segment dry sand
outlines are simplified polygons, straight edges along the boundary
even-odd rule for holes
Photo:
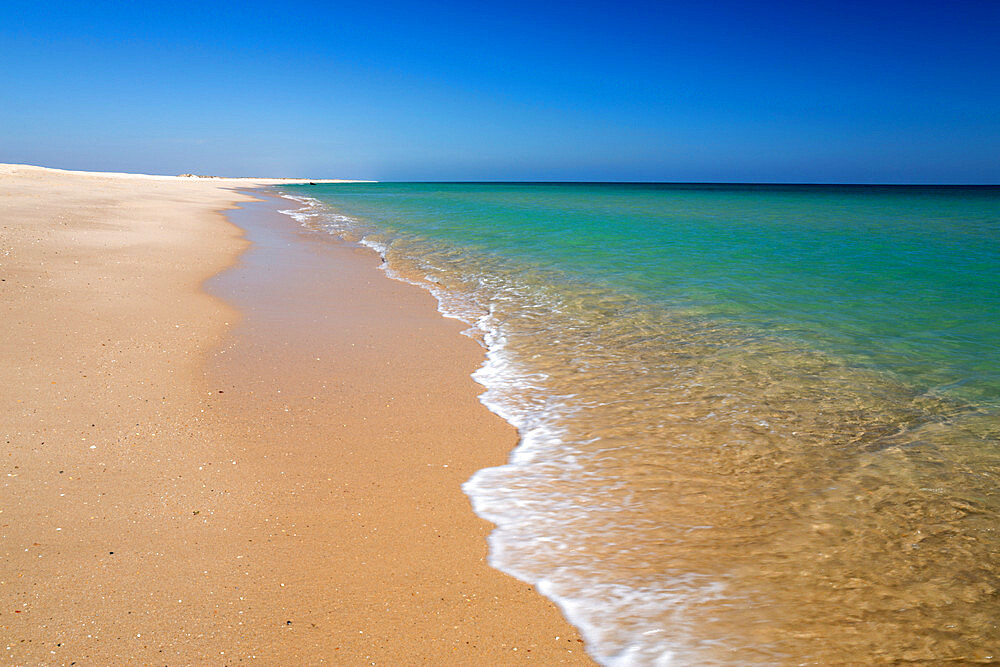
[[[517,439],[511,428],[480,406],[469,373],[482,361],[482,351],[436,312],[429,294],[383,277],[372,254],[300,229],[273,211],[273,203],[252,203],[238,220],[255,244],[237,261],[249,244],[219,211],[252,198],[233,189],[267,182],[92,174],[0,165],[0,433],[4,473],[0,497],[0,662],[16,664],[299,664],[587,662],[578,636],[548,600],[485,564],[487,523],[475,517],[459,486],[476,469],[501,462]]]

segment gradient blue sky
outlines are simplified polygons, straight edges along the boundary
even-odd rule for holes
[[[766,2],[353,2],[349,3],[53,2],[0,1],[0,162],[22,162],[77,169],[422,180],[589,180],[1000,183],[1000,2]]]

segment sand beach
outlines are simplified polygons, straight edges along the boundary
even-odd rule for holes
[[[276,211],[286,203],[261,189],[285,181],[101,174],[2,164],[0,180],[0,427],[4,478],[0,490],[0,653],[7,664],[414,664],[587,663],[582,642],[550,601],[486,564],[488,523],[476,517],[459,486],[478,469],[503,462],[517,439],[514,430],[476,401],[480,388],[468,376],[482,361],[483,350],[437,313],[433,299],[421,289],[386,279],[373,252],[309,232]]]

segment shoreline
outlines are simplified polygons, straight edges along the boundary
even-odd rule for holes
[[[374,250],[306,227],[279,211],[295,202],[265,191],[264,202],[245,204],[227,215],[254,243],[236,268],[214,277],[208,289],[247,314],[228,334],[224,347],[209,365],[209,375],[227,380],[226,398],[244,419],[248,441],[277,442],[276,432],[292,436],[297,445],[267,450],[280,464],[282,481],[317,499],[285,503],[289,515],[320,519],[298,535],[315,554],[332,544],[326,566],[316,566],[346,603],[331,608],[321,592],[301,590],[297,602],[318,629],[358,628],[357,636],[340,637],[339,660],[409,661],[591,663],[575,630],[564,620],[555,604],[538,594],[533,587],[488,566],[486,537],[493,525],[475,515],[461,485],[475,470],[504,462],[517,441],[516,430],[477,401],[481,388],[470,375],[483,361],[483,348],[461,333],[465,325],[440,315],[435,298],[422,288],[390,278],[379,270],[380,259]],[[370,603],[373,588],[384,611],[398,619],[386,628],[358,609]],[[343,507],[322,507],[325,493],[340,498]],[[319,654],[299,653],[288,657],[312,662]],[[260,406],[284,404],[276,416]],[[344,530],[356,536],[345,543],[337,541]],[[339,572],[337,562],[355,563]]]
[[[257,180],[111,176],[0,166],[5,255],[0,259],[6,340],[0,348],[0,408],[12,418],[2,433],[9,452],[0,499],[4,566],[0,589],[8,603],[0,613],[6,659],[15,663],[261,661],[372,662],[407,660],[589,662],[576,635],[552,604],[525,585],[485,565],[487,523],[475,517],[459,487],[483,443],[455,431],[455,420],[423,422],[426,449],[405,436],[383,441],[378,451],[358,452],[357,443],[378,443],[378,428],[388,424],[375,395],[351,390],[348,376],[399,389],[391,402],[398,427],[411,427],[432,412],[451,414],[457,402],[474,406],[480,420],[499,420],[477,402],[466,362],[439,343],[421,362],[448,377],[448,383],[417,384],[407,374],[420,359],[386,357],[411,338],[462,339],[423,294],[398,304],[354,302],[354,310],[341,318],[365,336],[337,341],[355,375],[325,375],[314,362],[314,350],[281,339],[282,366],[268,369],[255,352],[232,342],[262,316],[282,319],[258,292],[256,309],[241,313],[217,294],[220,270],[231,277],[246,267],[253,248],[221,211],[251,197],[228,188],[268,185]],[[273,390],[277,370],[301,387],[338,377],[340,401],[298,396],[239,393],[212,365],[242,355],[245,363],[235,364]],[[370,269],[352,285],[389,293],[405,289],[377,273],[377,260],[326,240],[300,246],[317,260],[332,251]],[[284,300],[286,333],[321,332],[329,316],[309,330],[297,318],[317,311],[300,289],[297,300]],[[280,267],[256,266],[257,280],[275,287]],[[517,440],[498,434],[490,456],[504,456]],[[410,330],[385,325],[402,312],[421,323]],[[438,462],[447,450],[450,468],[416,464]],[[331,440],[349,444],[348,453],[330,448]],[[348,509],[360,505],[363,517],[357,522]],[[416,491],[434,492],[413,506]],[[429,387],[447,399],[426,400]],[[399,502],[401,488],[416,515]],[[457,516],[456,493],[467,516]]]

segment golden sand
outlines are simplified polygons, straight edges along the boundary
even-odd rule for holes
[[[242,235],[219,211],[252,198],[233,189],[268,184],[262,181],[92,174],[0,165],[0,434],[4,467],[0,498],[0,624],[3,661],[19,664],[197,664],[432,663],[588,662],[578,636],[549,601],[485,564],[487,524],[474,516],[459,486],[476,469],[501,462],[517,439],[513,430],[478,404],[469,374],[482,360],[482,351],[436,312],[430,295],[382,277],[371,254],[303,231],[262,204],[245,217],[253,246]],[[202,283],[235,262],[236,267],[209,282],[210,296]]]

